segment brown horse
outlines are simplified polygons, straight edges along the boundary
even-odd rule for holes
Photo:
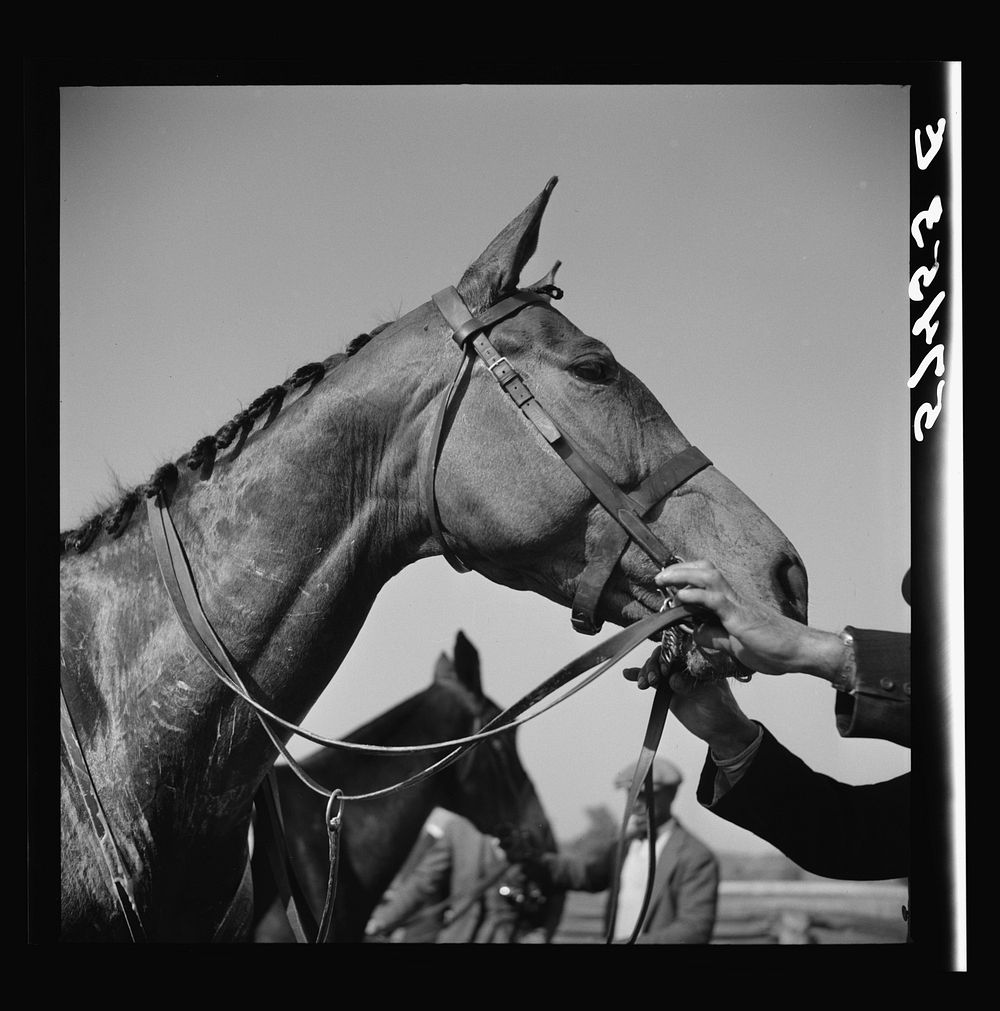
[[[396,793],[346,804],[331,941],[362,942],[367,919],[410,852],[429,813],[440,806],[468,818],[481,832],[498,837],[514,854],[555,850],[555,839],[535,789],[518,756],[513,733],[498,735],[435,775]],[[347,736],[350,741],[388,746],[424,744],[467,736],[501,711],[482,693],[479,654],[462,632],[457,633],[452,659],[443,652],[436,663],[432,684]],[[278,765],[275,770],[290,858],[317,922],[325,900],[329,868],[328,836],[324,822],[325,803],[286,765]],[[401,780],[430,765],[428,754],[374,755],[323,748],[299,763],[313,779],[352,794],[369,794]],[[295,940],[278,897],[264,848],[256,846],[252,861],[255,911],[254,941],[267,943]]]
[[[175,464],[161,469],[144,491],[169,501],[203,605],[242,678],[258,700],[287,720],[301,721],[343,661],[383,584],[411,562],[449,549],[482,575],[508,587],[535,592],[568,606],[607,529],[608,515],[494,381],[498,376],[479,362],[466,370],[437,452],[431,449],[440,407],[460,357],[442,310],[429,301],[317,366],[304,367]],[[62,749],[62,938],[79,940],[120,938],[123,914],[104,864],[102,842],[113,837],[148,939],[198,941],[246,936],[252,902],[244,869],[252,800],[277,753],[252,710],[209,673],[184,634],[160,578],[149,524],[128,517],[144,489],[126,493],[118,507],[63,535],[61,567],[61,655],[64,691],[106,827],[95,831],[74,776],[81,764]],[[536,399],[582,451],[625,490],[636,486],[689,444],[648,388],[616,361],[607,345],[581,331],[545,299],[537,298],[489,330],[495,349],[523,375]],[[805,618],[805,575],[792,546],[770,520],[718,470],[708,465],[645,515],[656,536],[682,558],[713,557],[738,587],[797,617]],[[456,293],[478,314],[513,293],[535,244],[554,181],[496,237],[459,280]],[[626,626],[660,608],[648,554],[633,544],[624,550],[600,596],[595,617]],[[425,482],[429,454],[438,457],[432,497]],[[551,275],[532,290],[549,293]],[[701,660],[687,649],[692,671]]]

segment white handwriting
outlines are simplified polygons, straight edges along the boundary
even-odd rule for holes
[[[947,121],[943,118],[939,118],[936,133],[930,125],[926,126],[925,130],[931,142],[931,147],[928,153],[924,154],[921,149],[920,130],[914,131],[914,141],[918,168],[922,171],[926,169],[941,148],[943,141],[943,136]]]

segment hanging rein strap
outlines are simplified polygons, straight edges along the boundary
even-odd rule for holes
[[[254,816],[255,836],[267,857],[273,880],[288,922],[296,941],[300,943],[311,943],[312,939],[318,937],[318,927],[290,860],[286,841],[276,778],[272,767],[258,791],[254,803]]]
[[[627,846],[627,825],[641,788],[645,797],[647,812],[647,836],[648,858],[647,878],[641,908],[627,943],[633,944],[640,931],[650,902],[656,866],[655,842],[656,838],[655,808],[653,794],[652,765],[668,712],[672,693],[669,688],[660,688],[654,692],[653,702],[641,751],[626,800],[619,839],[608,909],[609,920],[607,930],[606,943],[610,944],[614,941],[621,873]]]
[[[102,855],[106,881],[121,913],[132,942],[143,942],[147,940],[144,926],[138,910],[133,883],[125,868],[120,850],[98,796],[98,792],[85,759],[69,709],[64,686],[60,685],[61,717],[61,734],[70,768],[79,793],[81,797]]]
[[[453,748],[457,749],[429,769],[397,785],[369,793],[343,797],[345,801],[379,797],[426,778],[461,756],[472,746],[485,739],[513,729],[540,714],[518,720],[521,715],[575,678],[600,664],[600,668],[547,707],[554,706],[594,680],[639,645],[670,627],[692,619],[695,613],[683,606],[675,606],[637,621],[587,650],[470,736],[423,745],[403,746],[381,746],[328,738],[312,732],[275,714],[253,698],[235,670],[200,603],[185,552],[177,534],[164,494],[160,493],[147,501],[154,546],[163,580],[178,617],[190,640],[216,677],[256,711],[275,746],[306,785],[327,798],[331,792],[307,775],[270,727],[272,723],[320,746],[382,754],[409,754]]]
[[[381,796],[418,783],[451,764],[485,738],[509,731],[519,724],[518,718],[572,679],[600,664],[599,668],[555,701],[561,702],[614,665],[637,646],[666,628],[691,619],[693,614],[681,606],[642,619],[577,657],[470,737],[411,747],[389,748],[328,739],[308,732],[269,711],[252,698],[202,608],[188,560],[167,506],[166,491],[146,499],[154,546],[164,583],[184,632],[210,669],[229,689],[251,705],[270,740],[306,786],[333,802]],[[386,789],[358,797],[345,797],[338,791],[330,791],[314,781],[295,760],[270,725],[271,721],[309,740],[328,746],[391,753],[408,753],[452,747],[452,751],[422,771]],[[284,906],[292,911],[292,930],[304,940],[311,924],[308,907],[296,882],[284,848],[279,804],[273,786],[266,786],[262,803],[264,837]],[[333,903],[336,893],[341,811],[332,819],[328,802],[327,821],[331,858],[325,912],[314,935],[317,942],[325,941],[331,927]],[[275,842],[268,838],[273,831]]]
[[[693,446],[665,463],[641,485],[636,499],[619,489],[601,468],[587,459],[536,401],[520,375],[491,344],[484,330],[531,304],[549,304],[549,296],[519,290],[475,318],[453,286],[436,294],[432,300],[453,330],[452,338],[465,353],[442,403],[432,431],[424,489],[432,529],[447,559],[458,571],[469,571],[447,544],[437,510],[434,484],[448,410],[475,351],[502,389],[622,528],[626,542],[631,537],[661,568],[674,557],[642,519],[652,505],[711,462]],[[344,744],[315,738],[265,709],[250,696],[201,607],[187,560],[166,506],[163,492],[146,500],[151,530],[163,580],[186,633],[215,674],[232,690],[249,702],[272,742],[304,784],[333,800],[334,794],[313,781],[294,760],[270,725],[271,721],[328,747]],[[485,729],[421,773],[380,793],[387,793],[428,777],[452,762],[485,736],[511,728],[520,714],[567,681],[603,660],[607,661],[585,683],[598,676],[650,635],[691,616],[680,607],[634,624],[612,638],[599,650],[592,650],[495,718]],[[596,574],[583,581],[587,587],[575,610],[586,616],[574,625],[589,631],[602,586],[624,550],[615,546],[601,554],[600,566],[588,566]],[[325,938],[336,880],[336,855],[339,844],[340,817],[329,818],[329,805],[327,822],[331,851],[331,872],[327,900],[317,939]],[[280,812],[266,819],[280,829]],[[592,657],[583,668],[578,666],[586,657]]]
[[[248,698],[247,689],[235,669],[201,605],[187,558],[161,492],[147,499],[147,510],[154,548],[164,584],[182,626],[191,641],[216,676],[234,692]],[[312,917],[294,875],[290,875],[276,790],[272,781],[257,795],[260,801],[262,840],[268,854],[275,880],[297,939],[304,940],[307,927],[312,925]],[[330,848],[329,886],[322,919],[314,934],[316,943],[323,943],[327,938],[332,922],[332,898],[336,890],[341,820],[340,811],[332,821],[328,804],[326,823]],[[315,790],[333,798],[339,791],[330,792],[311,779],[293,758],[257,707],[255,714],[271,741],[305,783]]]
[[[307,775],[271,728],[271,722],[321,746],[383,754],[405,754],[454,748],[452,752],[433,766],[400,784],[365,794],[344,797],[345,801],[379,797],[426,778],[451,763],[482,740],[510,730],[534,717],[517,720],[522,714],[574,679],[600,664],[600,668],[549,706],[563,701],[615,664],[640,644],[670,627],[692,619],[695,613],[683,606],[675,606],[637,621],[587,650],[491,720],[478,732],[467,737],[423,745],[389,747],[326,738],[278,716],[253,698],[237,673],[200,603],[185,552],[177,534],[164,494],[160,493],[147,502],[154,547],[164,583],[182,626],[190,640],[216,677],[254,709],[275,746],[304,783],[327,798],[332,793]]]
[[[641,518],[693,476],[712,463],[697,447],[689,446],[660,465],[630,494],[625,492],[562,431],[534,397],[519,373],[488,339],[488,329],[532,304],[549,305],[549,298],[534,292],[517,291],[478,316],[473,315],[455,287],[451,286],[435,294],[431,299],[452,330],[452,339],[465,352],[442,403],[432,433],[424,494],[432,529],[449,563],[460,572],[469,570],[448,545],[439,519],[434,486],[445,418],[474,352],[521,412],[600,503],[618,527],[608,527],[601,538],[596,555],[589,560],[578,582],[570,619],[577,632],[595,635],[602,626],[595,614],[604,588],[630,541],[635,541],[661,569],[675,559],[672,553]],[[619,846],[619,872],[624,851],[625,825],[654,756],[669,707],[669,692],[656,692],[643,749],[629,793]],[[655,851],[651,840],[649,871],[643,908],[630,940],[635,939],[648,906],[655,868]],[[652,791],[648,792],[650,828],[653,832]],[[613,910],[608,941],[614,930]]]
[[[630,542],[635,541],[660,569],[675,558],[642,519],[658,503],[713,462],[693,445],[668,458],[630,493],[623,491],[600,466],[587,458],[569,436],[561,432],[508,359],[497,352],[485,334],[493,325],[533,304],[549,305],[549,298],[532,291],[518,291],[497,303],[478,316],[473,315],[454,286],[439,291],[432,299],[452,330],[452,340],[465,352],[442,404],[433,433],[425,493],[432,528],[451,566],[463,572],[468,569],[447,544],[441,525],[434,489],[434,479],[440,451],[445,417],[474,352],[494,379],[579,480],[598,499],[617,526],[608,525],[598,544],[597,554],[589,559],[577,582],[570,620],[575,631],[591,636],[600,631],[603,623],[596,618],[603,590]],[[618,870],[624,857],[625,826],[655,754],[669,707],[669,692],[656,693],[639,761],[632,782],[619,841]],[[646,793],[649,809],[649,870],[643,907],[630,939],[634,942],[649,903],[655,866],[652,790]],[[616,875],[609,943],[614,932],[618,882]]]

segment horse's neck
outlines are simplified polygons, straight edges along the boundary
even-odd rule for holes
[[[349,802],[349,812],[346,818],[345,844],[361,880],[380,894],[404,861],[431,811],[450,802],[445,785],[452,773],[447,770],[399,790],[388,789],[414,776],[442,758],[444,751],[428,751],[390,755],[326,750],[311,756],[305,765],[311,776],[329,788],[341,787],[348,796],[380,794],[368,799]],[[378,721],[351,735],[351,740],[388,747],[398,747],[428,744],[463,736],[471,732],[472,718],[457,708],[445,711],[428,703],[420,708],[418,718],[396,726],[389,732],[381,732]]]
[[[444,786],[448,773],[444,772],[403,789],[367,799],[346,801],[338,878],[335,937],[359,941],[368,918],[409,855],[432,809],[449,803]],[[382,791],[417,774],[442,756],[441,751],[387,756],[369,753],[327,749],[311,754],[302,764],[312,778],[329,789],[340,787],[350,797]],[[315,908],[320,908],[325,897],[327,841],[321,829],[325,800],[317,794],[306,794],[290,769],[281,767],[279,778],[287,835]],[[386,747],[432,743],[467,734],[472,721],[455,711],[446,713],[426,704],[419,719],[392,725],[388,732],[382,730],[379,719],[348,739]]]
[[[366,385],[363,369],[339,376],[339,369],[279,415],[268,430],[251,434],[235,457],[220,456],[210,481],[183,473],[172,496],[170,509],[189,559],[203,607],[245,681],[263,703],[291,721],[301,719],[345,657],[383,583],[418,554],[421,535],[417,481],[420,430],[412,418],[420,403],[386,409],[385,402],[406,392]],[[127,775],[143,781],[142,761],[154,763],[150,792],[137,787],[136,806],[151,809],[180,790],[180,807],[169,813],[181,832],[185,805],[192,817],[205,818],[205,804],[220,819],[248,816],[250,799],[274,754],[250,709],[217,682],[187,642],[160,582],[144,515],[137,515],[125,537],[63,564],[63,663],[70,682],[79,685],[86,745],[95,759],[99,784],[113,789]],[[209,831],[211,817],[198,830]]]

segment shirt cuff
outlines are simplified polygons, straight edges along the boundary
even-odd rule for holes
[[[717,769],[714,785],[713,806],[739,781],[749,767],[763,740],[763,727],[758,724],[757,736],[750,745],[737,755],[727,759],[721,759],[717,757],[710,751],[710,756]]]

